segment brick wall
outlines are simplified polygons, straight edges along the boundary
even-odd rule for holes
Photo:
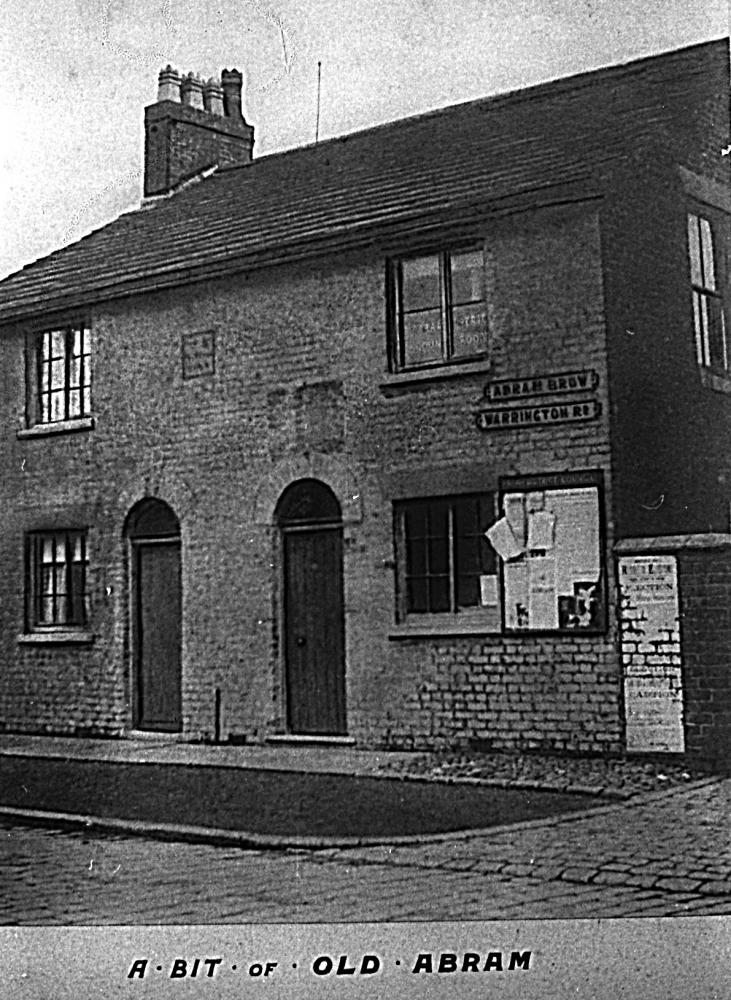
[[[476,739],[496,745],[584,750],[620,747],[619,672],[611,579],[608,634],[600,637],[505,638],[495,635],[394,638],[393,481],[399,479],[402,496],[469,480],[470,488],[495,489],[499,476],[595,469],[604,471],[608,512],[611,494],[602,291],[597,216],[590,206],[506,218],[486,231],[491,363],[489,370],[431,383],[386,389],[384,254],[345,257],[247,275],[109,305],[92,315],[95,430],[21,441],[12,430],[2,436],[2,534],[0,719],[7,729],[120,732],[131,725],[125,517],[143,496],[158,496],[172,506],[181,523],[183,571],[183,691],[184,735],[210,739],[215,729],[215,691],[221,689],[221,733],[259,741],[285,725],[278,542],[272,514],[280,493],[297,477],[319,477],[334,490],[343,509],[348,722],[350,733],[365,745],[450,745]],[[72,521],[89,529],[92,646],[50,648],[16,643],[22,625],[22,533],[46,523],[68,528]],[[486,380],[590,367],[599,371],[602,417],[586,424],[482,433],[473,423]],[[182,334],[204,330],[216,333],[216,374],[182,380]],[[3,339],[4,398],[11,401],[10,425],[21,426],[23,409],[21,333]]]
[[[682,552],[679,557],[679,570],[684,678],[686,741],[688,752],[727,768],[731,754],[731,550],[720,549]]]

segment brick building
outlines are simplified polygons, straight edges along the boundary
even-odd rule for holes
[[[159,100],[145,111],[145,198],[140,208],[0,282],[1,460],[0,505],[0,726],[7,731],[123,735],[138,731],[176,733],[189,740],[352,740],[362,746],[441,747],[473,742],[496,748],[682,753],[725,759],[731,742],[730,360],[728,343],[729,51],[724,39],[428,114],[276,155],[253,158],[254,133],[241,114],[241,75],[224,71],[221,83],[161,72]]]

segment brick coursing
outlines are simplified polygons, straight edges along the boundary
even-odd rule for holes
[[[679,569],[684,680],[686,739],[688,753],[727,767],[731,752],[731,622],[731,550],[719,550],[684,552],[679,555]]]
[[[183,571],[183,735],[211,739],[215,729],[215,691],[221,689],[221,735],[258,741],[285,727],[278,536],[272,520],[276,499],[293,479],[309,476],[328,482],[343,508],[348,729],[361,744],[399,746],[454,745],[474,738],[494,745],[582,750],[620,747],[619,676],[611,586],[607,637],[546,639],[488,636],[394,639],[394,556],[389,476],[428,478],[457,464],[488,490],[504,475],[594,469],[605,473],[607,510],[611,496],[602,292],[597,217],[589,206],[505,220],[486,231],[491,370],[386,395],[384,260],[379,253],[247,275],[173,293],[159,293],[100,309],[92,315],[95,430],[34,440],[3,436],[3,494],[0,716],[7,729],[120,732],[131,725],[128,573],[124,526],[129,509],[145,495],[169,502],[181,522]],[[96,638],[89,648],[18,646],[15,638],[22,629],[22,533],[43,523],[89,527],[91,630]],[[598,370],[602,418],[588,424],[482,434],[473,423],[487,379],[588,367]],[[216,374],[182,381],[181,335],[199,330],[216,332]],[[5,341],[5,383],[16,427],[23,417],[21,331]]]

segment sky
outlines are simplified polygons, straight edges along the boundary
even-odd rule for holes
[[[0,9],[0,63],[3,67],[3,95],[0,101],[0,277],[78,238],[140,203],[142,182],[143,108],[156,100],[158,71],[167,64],[208,77],[234,66],[245,73],[244,115],[256,130],[255,155],[263,155],[314,141],[317,107],[317,63],[321,63],[320,139],[336,136],[401,117],[728,35],[730,29],[729,0],[271,0],[5,0]]]

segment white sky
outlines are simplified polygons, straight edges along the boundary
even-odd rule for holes
[[[395,118],[730,34],[728,0],[275,0],[15,0],[3,0],[0,16],[0,64],[4,69],[0,116],[0,277],[83,235],[140,201],[144,106],[156,100],[158,70],[169,62],[182,73],[192,70],[206,77],[235,66],[246,73],[245,116],[256,128],[256,155],[307,143],[314,139],[318,59],[322,62],[321,139]]]

